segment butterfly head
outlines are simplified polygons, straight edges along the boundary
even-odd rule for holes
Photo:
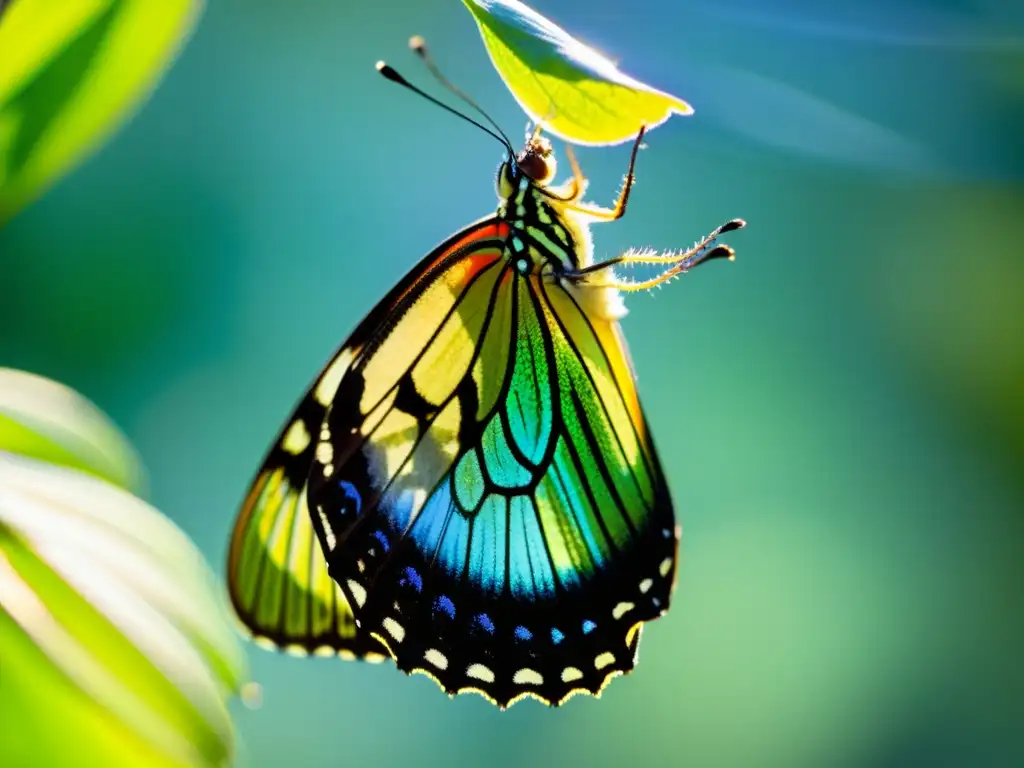
[[[550,141],[542,136],[536,135],[529,139],[525,147],[516,158],[516,164],[522,173],[537,185],[545,186],[554,178],[556,170],[556,162]]]
[[[510,198],[519,188],[524,179],[531,184],[542,187],[548,186],[555,176],[557,164],[551,143],[546,138],[536,135],[528,140],[524,148],[515,157],[505,161],[499,170],[497,184],[499,196],[504,199]]]

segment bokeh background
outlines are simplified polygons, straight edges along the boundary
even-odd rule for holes
[[[298,659],[251,649],[253,676],[265,688],[262,708],[237,711],[242,766],[428,765],[1009,766],[1024,764],[1024,147],[1024,9],[1003,0],[798,1],[536,0],[533,6],[622,63],[626,72],[690,100],[697,114],[673,120],[650,135],[627,218],[594,230],[598,256],[612,256],[630,246],[682,247],[730,217],[746,217],[750,227],[731,236],[738,262],[705,267],[653,295],[633,296],[624,326],[684,529],[679,585],[671,614],[646,629],[637,672],[612,684],[599,701],[577,698],[557,711],[527,701],[502,714],[476,696],[447,701],[425,677],[407,678],[388,666]],[[221,572],[234,512],[269,442],[300,392],[346,333],[428,248],[494,207],[493,176],[501,150],[491,139],[379,78],[372,64],[383,57],[417,83],[431,83],[404,43],[412,33],[424,34],[442,68],[516,137],[526,122],[487,59],[471,17],[457,0],[328,3],[221,0],[208,6],[196,33],[149,103],[109,144],[0,232],[0,363],[53,377],[81,391],[112,415],[138,447],[150,473],[150,499],[186,531]],[[626,167],[628,147],[579,151],[595,201],[610,202]]]

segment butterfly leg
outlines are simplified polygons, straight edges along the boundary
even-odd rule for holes
[[[624,216],[632,187],[635,180],[634,169],[638,152],[646,132],[646,126],[642,126],[633,145],[628,168],[620,193],[613,207],[609,209],[584,203],[575,204],[570,206],[571,210],[579,212],[601,221],[614,221]],[[572,151],[567,147],[567,156],[572,167],[575,181],[584,179]]]
[[[688,250],[674,253],[660,254],[649,252],[628,251],[621,256],[598,263],[574,272],[563,273],[562,277],[572,280],[585,280],[589,276],[614,266],[642,264],[649,265],[665,265],[665,269],[657,275],[644,281],[635,281],[614,277],[610,280],[593,282],[600,285],[627,291],[638,291],[652,288],[690,270],[700,264],[713,259],[724,258],[734,260],[735,254],[730,246],[715,243],[721,234],[740,229],[746,225],[742,219],[734,219],[718,227]]]
[[[584,192],[587,185],[586,179],[582,172],[574,152],[569,144],[565,144],[565,148],[566,156],[572,172],[571,186],[572,194],[567,200],[574,204]]]

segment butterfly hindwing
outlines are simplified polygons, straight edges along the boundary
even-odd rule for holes
[[[334,579],[343,587],[361,627],[385,643],[401,670],[427,672],[448,692],[476,689],[503,707],[528,694],[554,704],[579,691],[598,693],[610,677],[634,668],[641,625],[667,610],[675,572],[677,536],[670,499],[637,397],[625,346],[616,323],[589,317],[571,287],[513,269],[497,233],[482,233],[469,251],[446,261],[389,307],[388,320],[345,372],[321,429],[309,481],[310,511]]]

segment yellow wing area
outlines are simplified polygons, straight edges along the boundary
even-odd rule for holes
[[[229,552],[228,573],[229,592],[237,615],[257,644],[269,648],[279,648],[297,655],[339,655],[345,658],[383,659],[382,650],[374,640],[358,632],[351,610],[340,589],[330,576],[309,518],[304,481],[313,456],[314,435],[345,371],[351,364],[354,352],[345,346],[318,377],[283,428],[247,496],[236,521]]]
[[[359,635],[349,606],[337,584],[331,579],[308,517],[305,488],[295,488],[288,481],[282,468],[262,471],[243,506],[235,527],[228,572],[230,593],[237,615],[259,645],[270,648],[279,648],[296,655],[338,655],[344,658],[384,659],[373,640]]]

